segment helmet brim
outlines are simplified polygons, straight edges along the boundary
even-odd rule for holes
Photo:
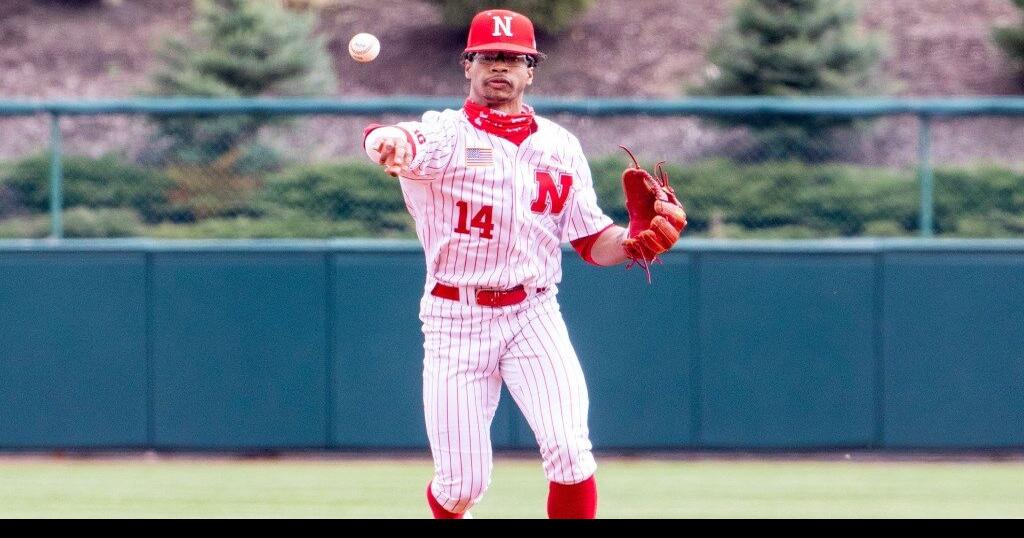
[[[490,43],[492,44],[480,45],[466,48],[463,53],[484,52],[512,52],[522,54],[538,55],[539,54],[537,50],[533,48],[509,43]]]

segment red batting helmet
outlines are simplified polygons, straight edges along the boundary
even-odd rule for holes
[[[505,51],[526,54],[537,55],[536,44],[533,24],[526,16],[512,11],[495,9],[481,12],[474,16],[470,26],[465,53],[488,51]]]

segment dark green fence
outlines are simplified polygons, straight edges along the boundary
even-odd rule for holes
[[[723,242],[687,240],[665,257],[649,286],[638,270],[587,267],[572,251],[565,251],[560,303],[591,388],[591,431],[597,449],[801,449],[854,447],[897,449],[1024,448],[1024,241],[876,240],[785,242]],[[0,249],[0,450],[131,448],[223,450],[424,448],[426,443],[421,411],[422,343],[417,309],[423,286],[423,256],[416,243],[344,241],[278,242],[4,241]],[[493,425],[494,444],[504,448],[531,448],[534,437],[506,395]]]

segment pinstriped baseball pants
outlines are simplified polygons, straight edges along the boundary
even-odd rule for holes
[[[432,489],[435,498],[448,511],[462,513],[479,501],[489,485],[493,466],[490,427],[498,404],[503,380],[534,432],[543,460],[543,469],[548,480],[563,484],[577,484],[592,476],[596,468],[587,423],[589,401],[584,376],[561,316],[554,289],[549,289],[515,305],[504,307],[485,307],[434,297],[427,293],[421,302],[424,342],[423,396],[426,426],[435,468]]]

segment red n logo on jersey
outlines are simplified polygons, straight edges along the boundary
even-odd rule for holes
[[[550,213],[557,215],[561,213],[570,192],[573,180],[573,176],[565,173],[560,174],[560,190],[556,186],[550,172],[537,170],[536,175],[536,179],[539,185],[538,194],[538,198],[531,204],[531,210],[535,213],[544,213],[546,209],[550,208]]]

